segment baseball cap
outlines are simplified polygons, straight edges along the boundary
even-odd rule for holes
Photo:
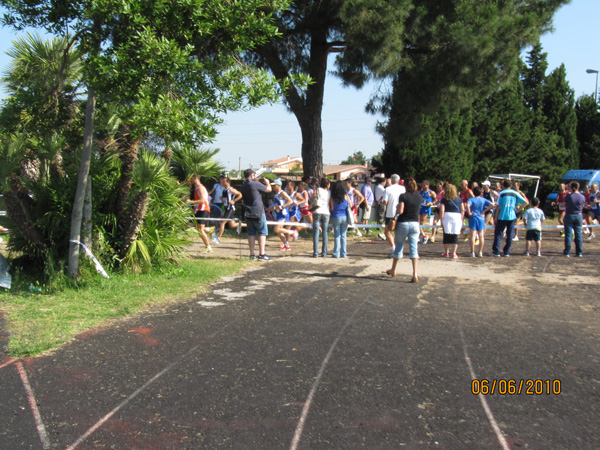
[[[482,184],[483,185],[491,186],[491,182],[489,180],[485,180]]]
[[[282,184],[282,183],[281,179],[278,179],[274,180],[272,184],[273,184],[281,186]]]

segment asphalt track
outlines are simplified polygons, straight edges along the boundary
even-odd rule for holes
[[[248,271],[215,284],[210,292],[158,312],[136,316],[113,327],[89,332],[50,355],[17,361],[0,359],[0,449],[397,449],[402,448],[477,449],[600,449],[600,351],[599,244],[586,249],[585,258],[561,258],[556,250],[541,258],[518,257],[448,260],[437,257],[438,246],[423,246],[419,284],[409,283],[409,260],[400,260],[398,277],[391,279],[381,275],[391,262],[383,256],[385,243],[353,243],[348,260],[316,259],[301,255],[252,266]],[[473,395],[472,378],[497,380],[494,395]],[[532,384],[534,395],[526,395],[527,380],[550,380],[550,389],[556,390],[555,380],[560,380],[560,394],[546,393],[546,385]],[[511,380],[525,380],[521,395],[498,394]],[[543,394],[534,394],[541,385]]]

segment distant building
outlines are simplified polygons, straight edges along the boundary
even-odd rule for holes
[[[324,176],[333,178],[335,180],[343,180],[348,178],[352,178],[360,182],[364,182],[366,178],[370,177],[370,171],[366,164],[364,165],[327,165],[323,166],[323,172]]]
[[[291,169],[297,168],[302,170],[303,166],[302,159],[301,157],[293,157],[287,156],[287,157],[274,160],[266,162],[261,164],[261,168],[265,168],[266,172],[270,172],[277,175],[286,175],[290,173]]]

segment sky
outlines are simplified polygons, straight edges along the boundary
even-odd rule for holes
[[[224,123],[219,128],[217,139],[207,147],[221,149],[216,157],[228,169],[257,167],[264,162],[286,156],[301,156],[301,133],[295,117],[281,104],[275,104],[248,111],[223,115]],[[543,49],[548,55],[548,73],[563,63],[566,68],[568,81],[575,94],[576,98],[584,94],[593,95],[596,84],[596,74],[587,74],[586,69],[600,70],[600,0],[571,0],[570,4],[563,6],[554,17],[554,32],[544,35],[541,41]],[[375,132],[377,121],[383,118],[365,113],[365,107],[376,86],[370,85],[361,90],[341,87],[340,80],[331,75],[327,76],[322,120],[323,134],[324,164],[338,164],[356,151],[361,151],[369,158],[383,149],[382,138]],[[0,28],[0,72],[4,72],[10,60],[5,54],[16,36],[10,28]],[[6,94],[0,91],[0,98]]]

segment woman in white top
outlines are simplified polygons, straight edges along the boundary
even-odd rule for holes
[[[321,230],[323,235],[323,240],[322,249],[320,256],[324,257],[327,255],[328,243],[328,229],[330,217],[329,205],[330,197],[330,190],[329,192],[330,182],[326,178],[322,178],[320,182],[320,186],[317,191],[316,195],[318,208],[312,213],[313,219],[313,252],[311,257],[315,258],[319,256],[319,237]]]

